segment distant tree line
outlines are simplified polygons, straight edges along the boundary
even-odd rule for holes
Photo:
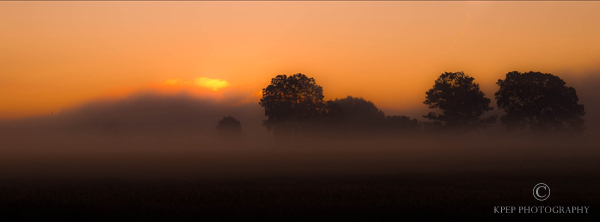
[[[277,137],[282,138],[329,133],[392,134],[423,131],[466,133],[488,128],[497,121],[497,115],[483,116],[487,112],[493,110],[490,99],[486,97],[473,77],[461,72],[444,72],[436,79],[432,88],[426,92],[424,104],[433,110],[422,117],[429,121],[421,121],[405,116],[387,116],[373,103],[360,97],[349,96],[345,98],[325,101],[322,87],[316,83],[315,79],[300,73],[292,75],[277,75],[267,87],[263,89],[259,105],[263,107],[267,118],[262,124]],[[496,81],[499,88],[494,96],[498,107],[504,111],[504,115],[500,117],[500,121],[507,130],[529,129],[536,133],[543,134],[551,132],[561,132],[578,133],[584,130],[584,106],[578,103],[578,98],[575,89],[567,86],[562,79],[554,75],[537,72],[522,73],[514,71],[507,73],[505,79]],[[237,125],[232,117],[227,117],[232,125]]]
[[[279,75],[272,79],[270,85],[263,89],[260,104],[265,110],[265,115],[269,118],[262,123],[268,130],[273,132],[276,136],[287,137],[316,134],[327,132],[354,133],[368,134],[375,133],[379,134],[394,131],[402,131],[411,132],[418,131],[421,127],[420,121],[404,116],[387,116],[370,101],[360,98],[349,96],[345,98],[325,101],[322,87],[316,83],[315,79],[299,73],[291,76]]]

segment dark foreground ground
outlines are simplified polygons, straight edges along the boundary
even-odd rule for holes
[[[376,140],[335,141],[331,144],[299,144],[286,146],[245,143],[231,144],[206,144],[199,148],[198,143],[150,142],[109,142],[100,139],[66,143],[20,140],[0,157],[0,221],[33,219],[46,220],[53,218],[78,219],[157,219],[161,220],[186,219],[279,219],[368,220],[401,219],[434,221],[463,219],[512,221],[516,220],[539,221],[600,221],[600,173],[598,149],[595,145],[575,146],[553,143],[535,145],[503,143],[485,141],[475,144],[446,142],[427,146],[426,140],[411,143],[407,140],[382,141]],[[496,214],[493,206],[589,206],[588,214]],[[532,190],[537,183],[546,183],[551,189],[551,196],[543,202],[534,199]],[[39,147],[49,147],[56,150],[63,148],[60,152],[48,152],[32,149]]]
[[[324,177],[276,177],[233,179],[143,180],[107,179],[64,179],[42,180],[25,179],[0,181],[0,205],[2,217],[22,220],[28,218],[46,219],[50,218],[123,219],[127,218],[168,219],[184,219],[188,218],[211,219],[237,218],[340,219],[447,219],[455,218],[512,220],[519,219],[583,220],[598,220],[600,206],[598,186],[600,179],[599,174],[561,175],[535,175],[490,173],[484,174],[449,173],[445,174],[402,174],[378,176]],[[494,206],[590,206],[589,214],[494,214]],[[544,202],[536,201],[532,195],[532,188],[541,179],[551,187],[551,196]]]

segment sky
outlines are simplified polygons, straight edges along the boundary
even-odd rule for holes
[[[423,103],[426,92],[442,72],[462,71],[474,77],[489,98],[497,89],[495,82],[510,71],[537,71],[556,74],[564,79],[598,77],[600,68],[600,2],[363,2],[210,2],[0,2],[0,120],[50,114],[94,100],[124,97],[137,92],[154,91],[165,94],[185,92],[234,104],[258,103],[260,92],[276,75],[302,73],[314,78],[324,89],[325,99],[343,98],[349,95],[370,100],[384,110],[407,110],[426,107]]]

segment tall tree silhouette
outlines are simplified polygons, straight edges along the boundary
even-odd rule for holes
[[[323,90],[321,86],[317,85],[315,80],[303,74],[299,73],[291,76],[279,75],[271,80],[271,84],[262,90],[262,97],[259,103],[265,110],[265,115],[269,118],[262,123],[268,130],[280,135],[288,135],[298,134],[301,128],[303,128],[307,120],[317,117],[323,113],[325,109],[325,104],[323,100]]]
[[[480,89],[478,84],[474,82],[474,78],[461,72],[443,72],[435,82],[433,88],[426,92],[426,100],[423,102],[431,109],[440,109],[443,114],[437,114],[434,112],[430,112],[422,117],[432,120],[434,125],[443,129],[451,129],[460,132],[467,132],[487,127],[491,124],[495,122],[496,116],[485,118],[481,117],[484,113],[493,109],[490,105],[490,101]]]
[[[497,84],[500,88],[495,94],[498,107],[504,110],[506,114],[500,118],[502,123],[507,129],[522,129],[528,126],[535,132],[554,131],[563,131],[580,132],[583,130],[584,118],[584,106],[578,103],[578,98],[576,91],[573,87],[567,87],[565,82],[560,78],[551,74],[536,72],[521,73],[514,71],[506,74],[505,80],[498,80]]]
[[[216,130],[219,136],[219,137],[227,139],[240,139],[243,133],[242,130],[242,126],[240,122],[236,119],[230,116],[226,116],[228,117],[225,117],[219,121],[217,127],[216,125]]]

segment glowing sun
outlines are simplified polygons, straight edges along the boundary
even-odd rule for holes
[[[227,87],[229,84],[227,81],[219,79],[215,79],[203,77],[196,77],[198,78],[194,78],[192,81],[177,79],[169,79],[164,82],[164,84],[171,86],[193,86],[206,88],[210,89],[214,91]]]

